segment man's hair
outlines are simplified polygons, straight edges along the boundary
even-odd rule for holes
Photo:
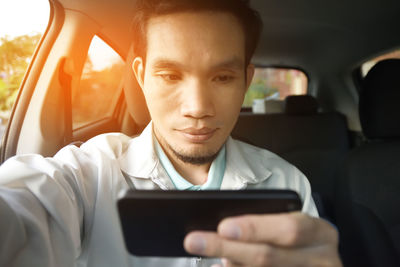
[[[153,17],[157,16],[182,12],[191,12],[208,11],[223,12],[231,14],[238,19],[240,24],[242,25],[245,36],[245,60],[246,66],[249,64],[257,46],[262,28],[262,21],[258,12],[249,7],[249,0],[136,0],[135,3],[134,13],[132,22],[131,35],[133,39],[133,43],[132,45],[134,56],[141,56],[145,62],[145,60],[147,49],[146,26],[149,19]]]

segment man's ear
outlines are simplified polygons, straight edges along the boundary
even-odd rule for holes
[[[255,70],[255,66],[253,64],[249,64],[246,69],[246,93],[252,81],[254,74]]]
[[[143,91],[144,85],[144,70],[143,61],[141,57],[136,57],[133,61],[132,65],[132,69],[134,73],[139,85],[142,89]]]

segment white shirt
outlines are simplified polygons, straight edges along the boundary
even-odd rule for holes
[[[131,187],[139,189],[162,190],[174,189],[173,185],[157,157],[152,143],[152,129],[150,124],[139,137],[133,138],[117,133],[100,135],[88,141],[80,147],[68,146],[59,151],[53,158],[44,158],[39,155],[29,155],[17,156],[5,162],[0,168],[0,266],[97,266],[139,266],[209,266],[220,261],[216,259],[180,258],[140,258],[129,255],[125,249],[116,207],[116,201],[119,195]],[[221,189],[247,189],[264,188],[291,189],[298,192],[303,202],[302,211],[312,216],[318,216],[311,194],[310,186],[304,175],[293,166],[269,151],[228,138],[226,145],[226,166]]]

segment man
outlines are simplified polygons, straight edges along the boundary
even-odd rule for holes
[[[337,250],[337,233],[329,224],[319,219],[310,194],[310,187],[305,177],[297,169],[270,152],[233,140],[229,136],[238,116],[244,96],[254,71],[250,59],[255,47],[260,26],[257,15],[242,1],[223,0],[218,2],[185,0],[159,1],[139,1],[135,18],[135,56],[132,62],[132,69],[144,93],[152,121],[139,137],[133,139],[120,134],[106,134],[94,138],[78,148],[73,146],[65,147],[53,158],[45,159],[36,155],[18,156],[6,162],[0,169],[1,184],[0,197],[0,266],[209,266],[213,264],[228,266],[341,266]],[[187,252],[211,258],[158,258],[129,256],[125,249],[115,205],[118,194],[129,188],[157,190],[180,189],[226,189],[281,188],[297,190],[303,201],[303,212],[274,215],[244,216],[226,219],[219,225],[218,232],[192,232],[185,238],[184,245]]]

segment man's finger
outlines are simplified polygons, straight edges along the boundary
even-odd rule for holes
[[[228,260],[229,259],[222,259],[223,266],[221,267],[246,267],[245,265],[234,263],[233,262]]]
[[[245,264],[257,266],[264,266],[267,264],[261,265],[267,261],[276,261],[278,251],[274,251],[275,249],[267,245],[260,244],[246,243],[224,239],[212,232],[202,232],[193,232],[187,235],[184,242],[185,249],[190,253],[203,256],[224,258],[228,259],[228,265],[236,265]],[[229,262],[233,263],[235,264],[229,264]]]
[[[323,247],[315,247],[309,248],[293,249],[278,247],[274,247],[266,244],[250,243],[225,239],[212,232],[192,232],[185,238],[184,245],[186,250],[190,253],[203,256],[226,258],[228,261],[226,265],[234,267],[239,266],[312,266],[335,266],[328,260],[332,258],[328,253],[334,253],[335,249],[327,249]],[[201,244],[199,247],[197,244]]]
[[[223,264],[214,264],[210,267],[245,267],[244,265],[232,263],[232,262],[226,259],[221,259],[222,263]]]
[[[246,267],[246,266],[241,264],[237,264],[232,262],[227,259],[223,258],[225,259],[221,259],[222,263],[223,264],[215,264],[210,267]]]
[[[311,217],[305,214],[298,212],[288,213],[265,215],[248,215],[224,219],[219,225],[218,233],[225,238],[249,242],[260,243],[268,243],[276,245],[289,247],[297,246],[301,246],[314,243],[315,245],[327,243],[333,243],[337,244],[338,240],[338,233],[329,223],[321,219]],[[316,240],[319,244],[315,244]]]

